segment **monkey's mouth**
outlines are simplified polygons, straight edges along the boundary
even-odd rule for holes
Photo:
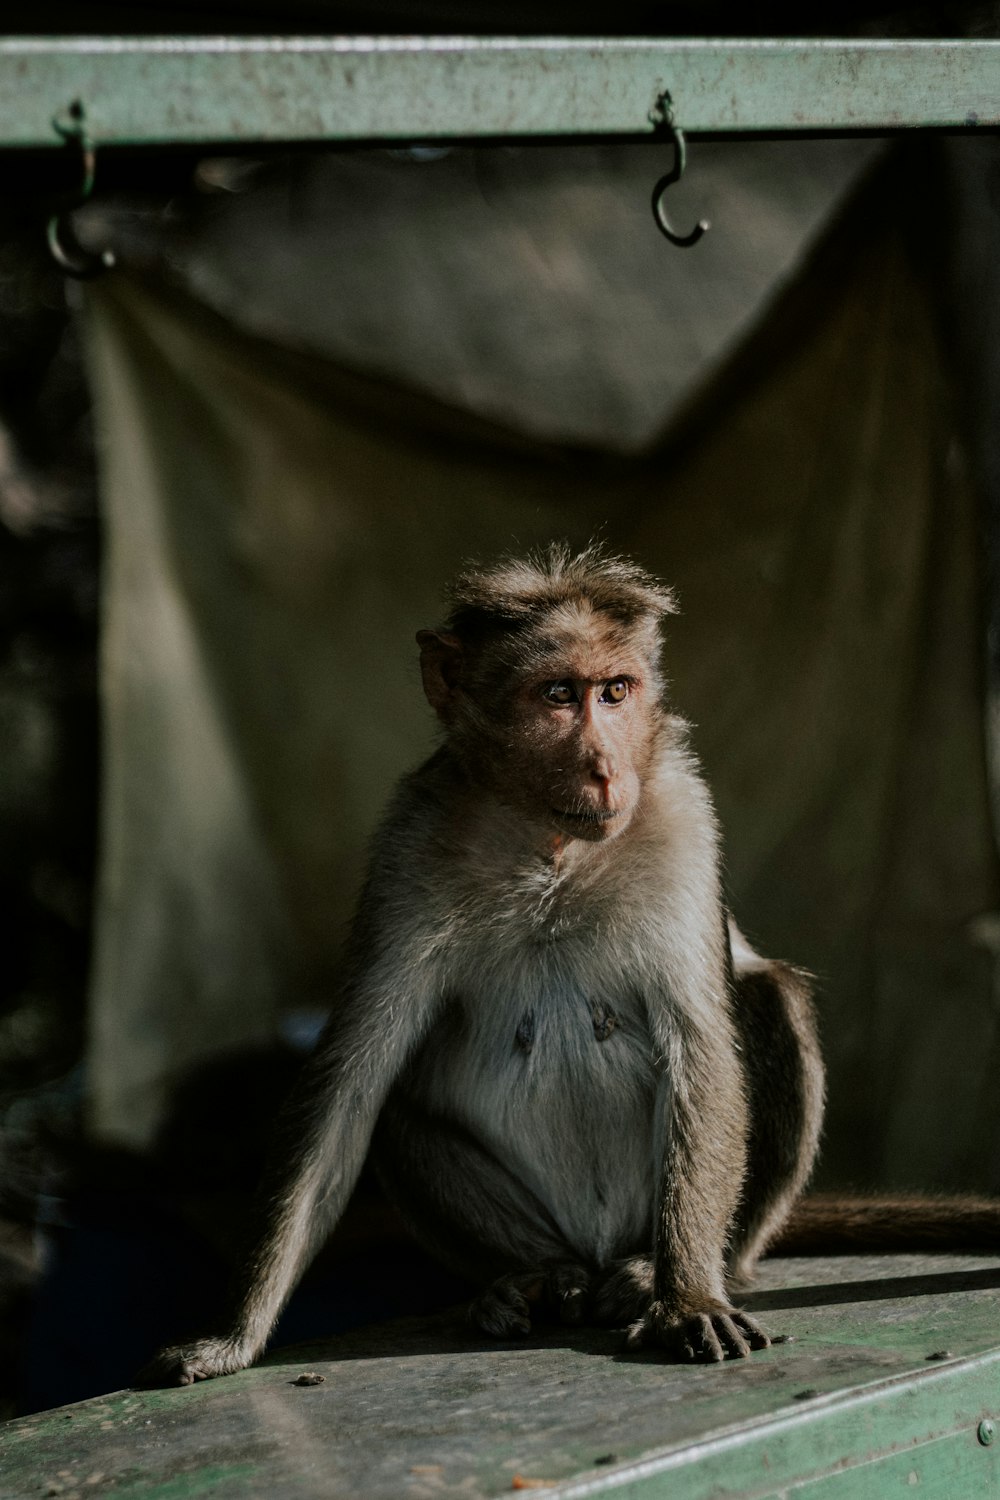
[[[598,826],[608,823],[620,816],[619,810],[607,809],[602,810],[568,811],[552,808],[554,815],[560,819],[586,826]]]

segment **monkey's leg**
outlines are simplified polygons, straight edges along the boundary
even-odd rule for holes
[[[483,1331],[502,1339],[529,1333],[533,1307],[566,1324],[584,1320],[590,1278],[540,1199],[479,1141],[454,1124],[431,1116],[410,1102],[398,1098],[387,1104],[376,1132],[373,1159],[384,1188],[422,1244],[438,1259],[473,1282],[490,1283],[468,1308],[470,1321]]]
[[[468,1319],[474,1327],[497,1338],[523,1337],[531,1333],[531,1311],[537,1308],[551,1321],[573,1325],[584,1322],[590,1310],[591,1273],[584,1266],[562,1259],[531,1270],[510,1273],[494,1280],[469,1306]]]
[[[758,958],[738,940],[734,945],[735,1015],[749,1094],[750,1120],[747,1167],[743,1196],[734,1225],[729,1254],[729,1283],[738,1286],[751,1282],[757,1260],[780,1231],[809,1178],[816,1156],[823,1116],[824,1076],[810,991],[805,976],[786,965]]]

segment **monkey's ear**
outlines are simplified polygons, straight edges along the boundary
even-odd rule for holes
[[[438,714],[444,714],[458,691],[462,668],[463,651],[462,644],[457,636],[443,632],[427,629],[417,631],[416,640],[421,649],[420,662],[423,686],[428,701]]]

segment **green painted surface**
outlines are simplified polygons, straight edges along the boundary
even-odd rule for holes
[[[800,1495],[803,1500],[891,1500],[895,1496],[915,1496],[933,1497],[937,1500],[991,1500],[1000,1493],[1000,1463],[996,1454],[988,1454],[975,1442],[970,1433],[964,1431],[838,1472],[785,1492],[791,1496]]]
[[[753,1500],[801,1493],[811,1500],[863,1500],[890,1494],[901,1485],[910,1490],[920,1487],[938,1500],[1000,1496],[1000,1454],[979,1444],[977,1430],[983,1412],[1000,1406],[1000,1349],[985,1356],[843,1390],[803,1399],[797,1412],[781,1411],[772,1418],[738,1425],[698,1443],[648,1459],[612,1490],[624,1500],[656,1500],[662,1496],[683,1496],[685,1500]],[[581,1497],[602,1492],[600,1484],[586,1482],[562,1487],[561,1495]]]
[[[514,1475],[550,1481],[560,1497],[616,1494],[628,1500],[710,1500],[804,1494],[811,1500],[860,1500],[916,1490],[943,1500],[1000,1495],[1000,1441],[986,1448],[976,1436],[984,1416],[1000,1424],[1000,1258],[912,1257],[773,1262],[765,1267],[761,1288],[747,1299],[773,1332],[793,1338],[745,1360],[710,1368],[672,1367],[649,1355],[626,1355],[617,1335],[601,1331],[557,1332],[514,1346],[473,1342],[458,1317],[415,1320],[360,1331],[328,1343],[277,1352],[255,1370],[185,1390],[118,1393],[0,1427],[0,1497],[13,1500],[53,1493],[184,1500],[192,1498],[364,1496],[368,1500],[496,1497],[511,1492]],[[293,1381],[305,1369],[324,1374],[323,1384],[299,1388]],[[927,1355],[944,1348],[951,1358],[928,1363]]]
[[[135,144],[254,141],[467,138],[515,135],[645,134],[659,94],[670,91],[678,121],[688,132],[888,129],[1000,124],[1000,41],[550,39],[494,38],[172,38],[10,38],[0,41],[0,145],[56,146],[51,117],[81,99],[92,136],[100,143]]]
[[[194,1500],[198,1497],[226,1493],[248,1492],[252,1486],[256,1470],[253,1463],[208,1466],[195,1472],[184,1471],[172,1479],[156,1480],[151,1484],[148,1480],[141,1478],[114,1484],[114,1494],[126,1500],[155,1493],[157,1500]],[[102,1482],[85,1475],[84,1483],[88,1491]]]

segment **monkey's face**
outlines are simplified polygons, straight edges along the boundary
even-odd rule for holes
[[[598,842],[621,835],[634,815],[649,765],[659,716],[655,669],[649,660],[649,637],[576,606],[573,621],[551,619],[531,643],[521,642],[522,667],[513,674],[512,689],[499,716],[502,727],[494,763],[502,776],[505,799],[562,835]]]
[[[661,725],[658,618],[649,613],[628,623],[592,606],[585,596],[560,603],[541,615],[469,642],[448,631],[419,632],[424,690],[443,722],[451,746],[475,784],[483,786],[530,824],[562,837],[601,841],[621,835],[636,811]]]

